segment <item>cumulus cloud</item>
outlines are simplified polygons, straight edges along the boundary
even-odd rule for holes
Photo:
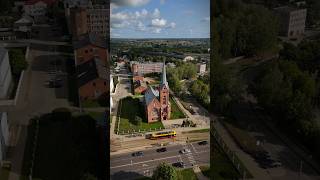
[[[159,28],[164,27],[166,26],[167,20],[163,19],[152,19],[151,24],[152,27],[161,27]]]
[[[160,13],[159,9],[156,8],[153,13],[152,16],[153,14],[153,18],[160,18]]]
[[[116,7],[120,7],[121,5],[121,7],[125,6],[134,7],[142,6],[150,2],[150,0],[111,0],[111,6]]]
[[[146,29],[146,27],[140,20],[137,25],[137,30],[141,31],[145,31]]]
[[[175,28],[176,27],[176,23],[172,22],[168,25],[168,28]]]

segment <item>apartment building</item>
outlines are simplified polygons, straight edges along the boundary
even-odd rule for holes
[[[131,61],[130,64],[131,70],[134,75],[135,75],[143,76],[145,74],[157,72],[155,73],[161,73],[163,68],[163,62],[146,62],[142,63],[135,61]]]
[[[307,9],[302,9],[294,7],[287,6],[283,6],[283,7],[276,8],[274,9],[279,18],[280,22],[280,30],[279,35],[282,36],[289,38],[295,38],[303,36],[305,31],[305,25],[307,13]]]

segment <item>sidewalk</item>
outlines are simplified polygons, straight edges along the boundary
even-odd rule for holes
[[[267,180],[272,179],[270,175],[265,171],[263,169],[259,168],[258,164],[256,163],[252,157],[241,150],[234,141],[232,137],[230,135],[222,125],[216,117],[215,116],[215,121],[213,124],[217,132],[223,139],[223,140],[229,149],[234,152],[238,157],[245,165],[246,167],[250,172],[253,176],[253,179],[260,180]]]
[[[196,175],[198,179],[199,180],[209,180],[209,178],[203,175],[202,171],[201,170],[198,165],[195,165],[193,168],[193,170]]]

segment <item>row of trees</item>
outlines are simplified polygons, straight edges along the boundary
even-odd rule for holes
[[[195,81],[193,81],[191,86],[190,89],[191,93],[206,107],[208,107],[210,102],[210,97],[209,80],[205,81],[204,79],[199,79]]]

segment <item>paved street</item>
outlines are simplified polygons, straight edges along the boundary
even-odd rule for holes
[[[133,157],[131,153],[127,153],[111,156],[110,163],[110,175],[112,180],[127,180],[134,179],[141,176],[151,176],[153,171],[159,163],[164,162],[171,164],[176,162],[183,161],[187,167],[184,168],[191,168],[195,165],[208,165],[210,160],[210,145],[200,145],[196,142],[188,144],[182,144],[167,146],[167,151],[158,153],[155,148],[144,150],[144,156],[137,157]],[[190,153],[182,154],[178,151],[185,148],[192,150]]]
[[[64,72],[65,68],[61,66],[54,67],[50,62],[58,59],[65,60],[65,57],[56,55],[56,53],[47,51],[41,51],[30,49],[30,53],[27,60],[29,64],[28,68],[25,72],[25,74],[21,88],[21,94],[16,106],[11,109],[8,113],[10,130],[10,145],[8,154],[8,158],[12,161],[12,171],[9,178],[11,180],[18,179],[21,171],[25,145],[27,134],[27,128],[30,118],[41,114],[50,112],[57,107],[69,107],[69,105],[66,94],[67,91],[65,77],[62,72],[61,78],[64,83],[62,88],[57,89],[45,87],[44,83],[52,77],[52,73],[48,73],[56,69]]]

